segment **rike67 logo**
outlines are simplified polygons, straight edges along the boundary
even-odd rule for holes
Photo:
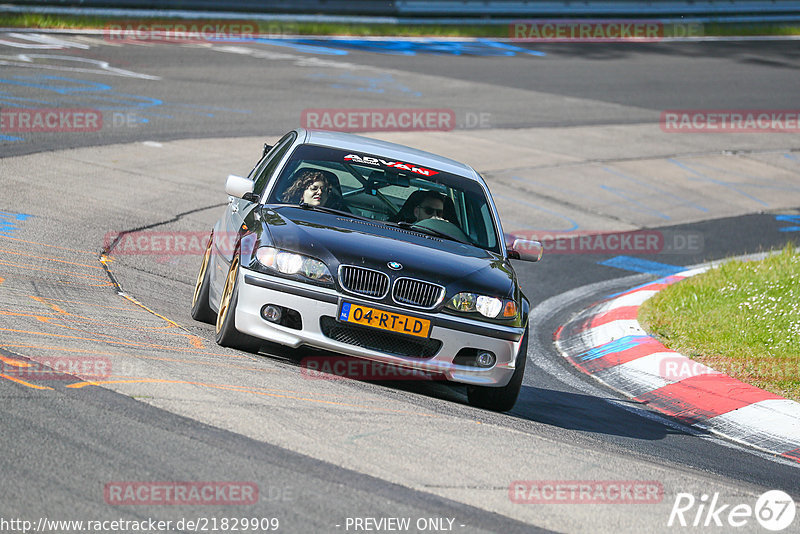
[[[796,513],[796,505],[791,496],[781,490],[770,490],[759,496],[754,506],[745,503],[733,504],[721,502],[719,492],[712,495],[704,494],[697,498],[689,493],[678,493],[667,523],[667,527],[722,527],[724,532],[729,532],[731,528],[746,527],[754,519],[765,529],[775,532],[785,530],[793,523]]]

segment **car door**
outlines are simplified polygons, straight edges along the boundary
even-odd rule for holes
[[[225,280],[234,252],[244,219],[258,204],[253,202],[228,195],[228,204],[223,215],[214,227],[214,252],[211,266],[213,275],[210,290],[210,296],[211,302],[217,303],[223,289]],[[279,141],[260,161],[247,177],[255,182],[253,192],[257,194],[260,198],[266,185],[280,162],[297,136],[296,132],[290,132]]]

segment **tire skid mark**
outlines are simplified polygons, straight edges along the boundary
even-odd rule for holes
[[[139,331],[161,331],[167,334],[184,337],[188,338],[191,344],[196,348],[204,348],[201,341],[198,344],[198,337],[184,332],[168,332],[167,330],[181,327],[165,318],[164,319],[169,323],[165,326],[143,326],[145,325],[129,326],[121,323],[117,323],[104,320],[96,320],[89,317],[68,312],[57,305],[48,302],[43,298],[30,295],[30,298],[47,306],[57,313],[68,317],[86,321],[92,323],[97,323],[115,327],[121,329]]]
[[[179,219],[187,214],[219,206],[214,205],[180,214],[171,220],[120,233],[115,241],[98,253],[5,236],[9,243],[25,248],[21,250],[0,249],[0,265],[25,270],[27,275],[20,278],[25,286],[34,285],[33,289],[6,288],[18,296],[13,310],[0,310],[0,315],[24,318],[35,323],[51,325],[57,331],[42,331],[38,328],[10,325],[0,328],[0,332],[7,332],[63,342],[68,346],[61,346],[51,343],[11,343],[3,346],[31,349],[39,354],[81,354],[111,358],[118,362],[146,360],[236,369],[264,373],[281,373],[280,369],[260,368],[252,365],[231,363],[231,358],[249,359],[251,355],[244,355],[209,351],[201,338],[169,318],[148,307],[124,291],[112,272],[110,253],[124,235],[133,231],[159,226]],[[113,380],[97,377],[73,376],[79,382],[64,386],[74,389],[89,385],[124,383],[154,383],[193,384],[220,390],[241,392],[311,402],[324,402],[328,404],[361,408],[369,407],[337,401],[344,397],[336,394],[261,388],[255,389],[244,386],[222,385],[132,377],[127,374],[112,375]],[[129,307],[104,306],[80,299],[49,299],[51,293],[61,297],[72,297],[71,289],[58,290],[58,284],[72,284],[78,280],[88,282],[103,281],[103,284],[88,284],[94,287],[113,287],[117,295],[122,297]],[[190,347],[168,343],[138,340],[131,337],[144,332],[163,333],[184,338]],[[162,324],[142,324],[139,320],[127,325],[121,318],[129,318],[131,309],[143,311],[163,322]],[[67,340],[118,347],[124,350],[107,352],[90,348],[69,347]],[[25,381],[10,374],[0,376],[36,390],[51,390],[54,388]],[[19,360],[6,357],[3,363],[14,369],[13,361],[22,366],[28,365],[23,359],[37,361],[36,356],[21,356]],[[114,321],[114,314],[96,314],[92,311],[100,307],[119,310],[119,320]],[[70,256],[92,256],[100,265],[90,265]],[[38,254],[34,246],[44,251],[63,251],[67,253],[51,257]],[[48,310],[27,309],[24,303],[25,297]],[[179,357],[188,354],[204,356],[212,361],[199,361]],[[154,350],[162,350],[173,354],[163,356],[147,354]],[[118,330],[127,330],[130,334],[118,336]],[[218,356],[226,357],[226,361],[213,361]],[[28,264],[23,258],[34,260],[36,264]],[[81,269],[61,269],[72,265]],[[100,319],[105,315],[112,315],[106,320]],[[334,400],[321,401],[320,397]],[[61,279],[71,277],[73,281]],[[13,254],[13,261],[8,261]]]
[[[245,392],[263,392],[279,394],[304,395],[313,395],[321,397],[346,398],[346,395],[334,393],[323,393],[315,391],[300,391],[270,388],[223,384],[209,384],[201,382],[187,381],[175,379],[164,379],[151,377],[120,375],[113,374],[102,379],[92,380],[87,379],[67,385],[71,389],[80,389],[87,386],[103,383],[171,383],[207,386],[217,388],[236,390],[240,389]],[[246,370],[262,371],[258,368],[251,368],[253,369],[242,368]],[[268,370],[265,372],[278,372]]]
[[[29,295],[32,300],[39,302],[50,308],[52,310],[59,314],[74,318],[81,319],[91,322],[101,322],[82,315],[70,313],[59,306],[50,302],[44,298],[39,296]],[[114,322],[102,321],[103,324],[114,326],[120,328],[150,330],[166,330],[174,327],[173,325],[161,326],[135,326],[133,327]]]
[[[217,208],[226,205],[226,203],[217,203],[215,204],[193,209],[177,214],[172,218],[167,220],[122,231],[115,238],[111,243],[103,247],[99,255],[98,259],[116,291],[118,295],[149,313],[184,331],[187,335],[190,343],[193,347],[200,349],[204,348],[203,339],[193,334],[187,329],[174,321],[158,313],[141,303],[132,296],[125,292],[111,270],[110,265],[113,261],[111,255],[114,249],[124,236],[131,233],[154,228],[181,220],[183,217],[209,209]]]
[[[45,256],[39,256],[31,254],[20,252],[16,252],[8,250],[0,249],[0,253],[10,254],[14,255],[23,256],[35,259],[50,261],[94,269],[98,270],[102,270],[102,267],[87,264],[79,263],[74,262],[58,258],[49,257]]]
[[[51,273],[66,275],[76,278],[87,280],[101,281],[105,282],[104,286],[108,285],[107,281],[105,278],[85,274],[73,271],[62,271],[44,268],[28,264],[17,264],[0,260],[0,265],[8,266],[28,270]]]
[[[37,245],[49,248],[53,248],[82,254],[86,254],[91,256],[95,256],[97,252],[88,251],[53,245],[32,241],[26,240],[19,238],[12,237],[0,234],[0,238],[27,244]]]
[[[171,326],[183,330],[191,345],[196,348],[200,349],[205,348],[203,342],[202,338],[194,334],[192,334],[184,327],[178,324],[172,320],[158,313],[141,303],[131,296],[123,292],[119,292],[119,295],[146,311],[167,322]]]
[[[222,367],[241,370],[254,371],[273,374],[281,372],[278,370],[256,367],[248,367],[225,362],[202,362],[197,360],[193,360],[137,354],[123,353],[111,353],[88,349],[70,348],[55,346],[24,344],[4,344],[2,348],[28,348],[40,350],[49,350],[63,352],[68,352],[90,354],[112,357],[129,357],[133,358],[176,363],[186,363],[195,366],[199,365],[213,367]],[[213,353],[205,353],[203,354],[216,355]]]
[[[109,343],[141,348],[151,348],[208,355],[221,356],[236,358],[248,358],[243,355],[224,353],[213,353],[205,351],[195,350],[184,348],[161,345],[150,343],[126,341],[119,339],[100,339],[44,332],[31,331],[7,328],[0,328],[0,331],[37,335],[45,337],[52,337],[85,341],[90,341],[102,343]]]
[[[49,324],[63,328],[80,332],[108,338],[119,341],[125,339],[112,334],[108,334],[74,326],[68,324],[56,322],[62,318],[55,316],[46,316],[33,313],[15,312],[0,310],[0,315],[34,318],[42,323]],[[144,329],[149,328],[170,328],[168,327],[140,327]],[[121,327],[136,330],[138,327]]]
[[[48,258],[29,253],[17,252],[0,249],[0,253],[12,254],[35,259],[43,259],[103,271],[107,276],[96,276],[74,271],[49,269],[44,267],[22,263],[16,263],[0,260],[1,265],[45,273],[52,273],[60,275],[65,275],[84,280],[100,281],[104,284],[88,284],[93,287],[114,287],[120,295],[128,301],[163,320],[167,323],[166,329],[175,328],[182,332],[175,334],[186,338],[190,346],[197,349],[205,349],[203,340],[175,322],[143,305],[123,292],[111,274],[108,264],[110,260],[101,252],[101,266],[84,264],[70,261],[60,258]],[[43,243],[5,236],[0,237],[21,243],[59,249],[97,257],[96,253],[64,247],[60,247]],[[83,316],[72,314],[46,302],[40,297],[31,296],[34,300],[38,300],[60,314],[83,319],[92,322],[99,322]],[[42,322],[53,324],[54,317],[47,317],[39,315],[29,315]],[[92,335],[103,337],[115,337],[91,330]],[[61,327],[83,331],[65,324],[57,324]],[[12,312],[0,311],[4,315],[19,315]],[[155,329],[151,327],[142,327],[142,329]],[[122,327],[136,330],[136,327]],[[102,324],[109,324],[103,320]],[[112,278],[110,283],[108,277]]]
[[[57,302],[71,304],[75,304],[99,308],[114,310],[124,311],[128,312],[134,310],[139,307],[131,303],[131,306],[113,306],[103,305],[85,301],[64,299],[48,297],[48,301],[53,302]],[[25,290],[10,288],[4,288],[4,291],[12,292],[18,294],[23,294],[29,296],[29,291]],[[2,277],[0,277],[0,283],[2,283]]]

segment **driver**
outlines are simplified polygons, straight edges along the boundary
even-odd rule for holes
[[[398,213],[389,219],[390,222],[399,222],[414,223],[431,218],[438,219],[443,219],[455,224],[455,210],[450,199],[438,192],[427,190],[416,190],[406,200],[404,204]]]
[[[413,212],[416,222],[431,218],[435,218],[444,220],[444,199],[440,193],[433,191],[425,191],[420,195],[420,199],[413,209]]]

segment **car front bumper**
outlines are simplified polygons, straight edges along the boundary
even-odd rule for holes
[[[450,381],[483,386],[504,386],[508,384],[515,369],[516,358],[525,328],[496,325],[440,313],[422,313],[415,310],[386,305],[344,294],[332,289],[317,287],[241,268],[239,272],[239,288],[235,319],[236,329],[243,333],[286,346],[297,348],[305,345],[346,355],[440,375]],[[428,319],[433,323],[429,339],[441,341],[441,348],[431,357],[400,356],[336,340],[325,335],[321,320],[324,316],[327,324],[337,319],[341,300],[387,311]],[[267,303],[297,311],[302,318],[302,329],[296,329],[266,321],[261,315],[262,309]],[[454,364],[453,360],[462,347],[491,351],[496,357],[495,365],[488,369]]]

